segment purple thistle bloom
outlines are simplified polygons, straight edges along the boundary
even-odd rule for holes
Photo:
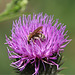
[[[44,62],[45,63],[52,65],[56,65],[58,70],[59,66],[59,65],[52,60],[56,60],[57,59],[57,55],[61,56],[60,55],[60,51],[61,52],[65,50],[63,48],[72,40],[70,39],[71,40],[66,39],[70,36],[66,36],[68,31],[65,32],[66,26],[66,25],[59,23],[58,25],[58,18],[55,22],[55,24],[54,22],[53,17],[54,16],[48,16],[46,13],[43,17],[42,13],[37,14],[39,15],[33,14],[33,16],[31,20],[31,15],[28,15],[28,17],[25,16],[27,15],[23,15],[23,19],[22,20],[20,16],[18,21],[18,23],[16,19],[15,24],[13,21],[13,26],[11,31],[12,33],[11,37],[9,38],[8,39],[6,35],[6,44],[10,45],[8,46],[10,47],[14,50],[12,51],[11,51],[7,48],[8,49],[8,53],[9,59],[19,59],[15,61],[10,64],[13,67],[17,68],[21,71],[28,65],[26,64],[32,63],[30,64],[34,63],[35,67],[35,72],[32,74],[35,75],[33,74],[37,75],[39,70],[40,62],[41,60],[44,67],[45,68]],[[42,26],[43,26],[42,31],[45,36],[45,38],[43,41],[40,39],[38,40],[34,40],[35,44],[33,42],[31,38],[30,43],[29,45],[28,43],[28,36],[30,32],[32,32],[39,27]],[[56,53],[58,54],[55,56],[53,56],[55,52]],[[53,23],[54,23],[54,25],[52,25]]]

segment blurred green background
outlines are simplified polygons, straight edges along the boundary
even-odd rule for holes
[[[66,69],[60,72],[61,74],[68,75],[75,75],[75,49],[74,51],[75,47],[75,0],[29,0],[25,11],[21,13],[18,12],[18,14],[14,15],[15,13],[11,16],[8,15],[5,17],[0,16],[0,75],[7,75],[5,74],[10,75],[17,75],[14,71],[12,67],[11,68],[9,64],[12,62],[8,59],[7,48],[6,50],[7,45],[4,45],[5,41],[5,33],[7,36],[11,36],[11,31],[13,20],[17,19],[19,17],[17,16],[22,16],[22,13],[27,15],[30,14],[42,12],[45,14],[46,12],[49,15],[54,15],[54,19],[59,19],[59,24],[60,22],[66,24],[64,25],[68,25],[67,26],[66,30],[70,31],[68,33],[69,37],[70,35],[69,39],[73,39],[72,40],[67,46],[64,51],[64,54],[63,52],[65,62],[63,66],[61,67],[66,67]],[[10,2],[12,0],[0,0],[0,13],[1,13],[5,10],[6,6],[6,4]]]

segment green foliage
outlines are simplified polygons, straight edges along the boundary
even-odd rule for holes
[[[6,8],[4,12],[0,14],[0,21],[7,19],[12,18],[18,14],[24,12],[26,8],[26,6],[28,2],[28,0],[13,0],[9,3],[8,3]]]

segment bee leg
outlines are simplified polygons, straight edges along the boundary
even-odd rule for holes
[[[35,45],[34,39],[34,37],[32,40]]]
[[[39,37],[34,37],[32,40],[35,45],[34,39],[37,40],[39,40]]]

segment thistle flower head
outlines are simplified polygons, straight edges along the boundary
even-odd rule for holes
[[[21,71],[30,63],[35,65],[35,73],[34,71],[33,75],[35,74],[38,74],[40,64],[40,60],[44,66],[45,67],[44,63],[52,65],[56,65],[58,70],[59,66],[56,62],[53,61],[57,59],[57,55],[61,56],[60,55],[60,51],[61,52],[65,49],[63,49],[71,40],[66,39],[69,37],[65,35],[67,35],[67,30],[65,33],[66,25],[59,23],[58,22],[58,18],[55,22],[53,19],[53,16],[48,16],[46,13],[43,17],[42,13],[37,14],[39,15],[33,14],[33,16],[31,20],[31,15],[27,15],[29,16],[27,18],[26,15],[23,15],[23,19],[22,20],[20,16],[18,22],[17,19],[14,23],[13,21],[13,26],[11,31],[12,33],[11,37],[9,38],[8,39],[6,35],[6,44],[7,44],[14,50],[10,51],[8,48],[8,53],[9,59],[19,59],[15,61],[10,64],[13,67],[17,68]],[[42,38],[36,39],[31,38],[29,41],[30,41],[30,45],[28,42],[28,35],[33,32],[39,27],[43,26],[41,27],[43,27],[42,30],[42,32],[39,32],[45,36],[44,40],[42,42]],[[56,55],[53,54],[57,53],[56,54]]]

